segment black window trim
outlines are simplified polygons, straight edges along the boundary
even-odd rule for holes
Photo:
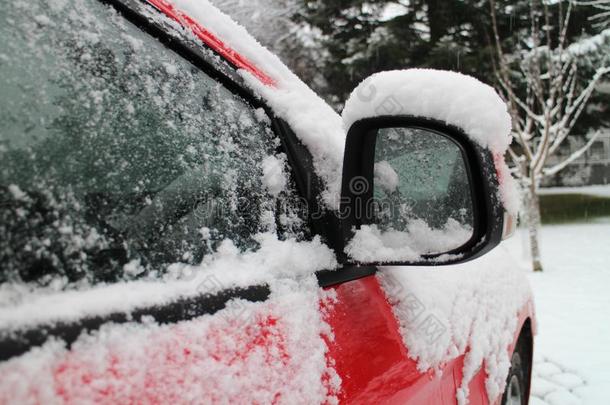
[[[228,302],[236,298],[242,299],[251,302],[264,302],[269,298],[270,290],[268,285],[263,284],[240,288],[226,289],[214,294],[201,294],[188,297],[182,297],[172,302],[165,304],[137,308],[126,312],[114,312],[106,314],[90,316],[73,321],[49,322],[9,331],[0,331],[0,362],[27,353],[31,348],[43,345],[51,338],[60,339],[64,341],[68,350],[83,332],[97,331],[105,324],[145,323],[151,317],[161,325],[172,324],[193,319],[206,314],[211,315],[225,308]]]

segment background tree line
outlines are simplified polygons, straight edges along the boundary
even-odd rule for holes
[[[286,64],[339,111],[348,95],[359,82],[373,73],[384,70],[422,67],[453,70],[471,75],[488,84],[496,85],[493,68],[495,48],[488,0],[218,0],[213,2],[246,27],[262,43],[280,56]],[[532,0],[498,0],[496,6],[498,30],[508,53],[516,52],[520,42],[527,42],[530,28],[529,11]],[[573,8],[566,40],[570,44],[599,34],[605,28],[593,17],[600,12],[592,3],[585,2]],[[590,101],[594,114],[583,114],[576,132],[583,133],[591,126],[610,126],[609,95],[597,92]],[[557,21],[561,2],[549,1],[549,11],[553,22]],[[592,53],[591,59],[599,58],[599,54],[610,53],[610,43]],[[588,64],[596,64],[596,60],[582,60],[584,75]]]

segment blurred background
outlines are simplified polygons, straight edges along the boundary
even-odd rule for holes
[[[245,27],[340,113],[344,102],[354,87],[369,75],[382,70],[413,68],[449,69],[471,75],[494,87],[507,103],[513,120],[513,144],[505,157],[521,190],[520,230],[504,244],[518,253],[524,271],[528,273],[535,295],[539,325],[535,354],[532,404],[606,404],[610,395],[610,174],[610,0],[574,1],[546,0],[401,0],[397,1],[337,0],[213,0],[215,4]]]

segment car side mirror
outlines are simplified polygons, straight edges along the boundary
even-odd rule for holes
[[[481,255],[495,247],[512,228],[505,219],[506,213],[499,173],[509,176],[499,150],[484,144],[473,132],[476,125],[465,126],[463,122],[471,123],[478,118],[475,109],[466,110],[461,118],[447,119],[443,114],[452,105],[451,88],[441,97],[432,100],[420,99],[429,113],[423,114],[417,107],[417,98],[423,93],[405,94],[400,90],[405,81],[420,79],[418,88],[426,85],[422,75],[438,89],[435,79],[467,81],[466,86],[474,87],[473,93],[491,91],[501,105],[496,121],[507,119],[506,107],[493,90],[475,79],[457,73],[428,70],[408,70],[375,74],[367,85],[383,95],[382,100],[392,97],[398,108],[394,111],[382,111],[368,100],[361,100],[356,89],[346,104],[343,121],[349,121],[343,168],[341,211],[343,215],[344,252],[351,263],[371,265],[433,265],[463,262]],[[507,127],[500,129],[500,136],[510,139],[510,117]],[[487,97],[472,102],[476,105],[487,101],[487,108],[494,108]],[[461,97],[460,102],[469,102]],[[491,119],[483,115],[480,119]]]

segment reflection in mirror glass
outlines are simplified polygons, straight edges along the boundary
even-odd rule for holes
[[[363,262],[413,260],[427,254],[441,254],[460,247],[470,240],[473,233],[473,212],[471,192],[466,165],[462,151],[456,143],[444,135],[430,130],[418,128],[385,128],[378,131],[375,147],[373,196],[372,207],[374,215],[374,225],[362,226],[346,249],[352,258]]]

